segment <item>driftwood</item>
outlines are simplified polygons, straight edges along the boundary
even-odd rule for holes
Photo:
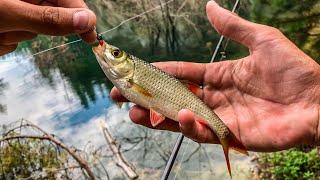
[[[116,165],[122,169],[125,173],[128,178],[133,179],[137,179],[138,177],[138,175],[134,170],[124,158],[121,153],[118,146],[116,141],[113,138],[107,126],[104,122],[105,121],[101,121],[101,128],[104,136],[109,147],[113,154],[113,157],[116,162]]]
[[[1,139],[0,138],[0,142],[16,139],[32,139],[47,140],[55,144],[59,147],[63,149],[69,153],[80,166],[83,170],[84,169],[90,178],[91,179],[95,180],[96,179],[94,174],[92,170],[90,168],[87,162],[78,155],[77,155],[75,151],[70,148],[61,141],[54,137],[50,134],[45,131],[38,126],[28,121],[24,120],[21,121],[25,121],[27,122],[24,124],[21,123],[20,128],[23,127],[31,127],[36,129],[42,133],[44,134],[41,136],[34,136],[22,135],[8,136]],[[14,128],[6,133],[6,135],[13,131],[18,128]]]

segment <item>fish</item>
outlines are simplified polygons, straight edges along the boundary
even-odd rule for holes
[[[92,47],[92,49],[100,66],[107,77],[126,99],[138,105],[150,110],[150,118],[151,124],[155,127],[165,120],[166,117],[176,121],[178,121],[178,112],[183,109],[187,109],[193,112],[197,118],[211,130],[218,138],[222,146],[229,174],[231,177],[231,169],[229,159],[229,147],[241,153],[248,155],[248,153],[245,147],[235,136],[223,122],[215,113],[215,112],[206,105],[195,93],[200,87],[190,83],[185,83],[170,75],[149,63],[134,56],[112,45],[107,43],[103,40],[100,40],[98,45]]]

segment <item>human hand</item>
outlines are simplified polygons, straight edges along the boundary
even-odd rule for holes
[[[22,0],[24,1],[16,0],[0,0],[0,15],[1,19],[0,24],[0,55],[6,54],[15,50],[19,42],[34,38],[38,34],[43,34],[57,36],[61,36],[75,33],[80,35],[85,42],[92,43],[96,40],[96,34],[94,30],[94,27],[96,23],[96,16],[92,11],[88,10],[86,4],[81,0]]]
[[[203,86],[203,90],[199,91],[197,95],[218,115],[249,151],[274,151],[286,149],[302,144],[315,144],[319,142],[318,125],[319,121],[320,79],[320,69],[318,64],[300,50],[277,29],[247,21],[218,6],[215,2],[211,1],[207,5],[207,13],[209,20],[218,32],[244,45],[249,48],[250,55],[241,59],[207,64],[180,62],[162,62],[155,65],[178,78],[188,80]],[[205,126],[195,120],[193,113],[187,110],[181,110],[178,115],[179,123],[168,119],[155,128],[181,132],[186,136],[198,142],[212,143],[217,142],[216,136]],[[152,128],[149,118],[149,111],[135,105],[130,111],[130,117],[133,122]],[[126,101],[114,87],[111,92],[111,97],[117,101]]]

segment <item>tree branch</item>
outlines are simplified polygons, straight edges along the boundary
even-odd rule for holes
[[[109,147],[114,155],[113,157],[114,157],[116,161],[116,165],[118,166],[124,171],[128,178],[133,179],[137,179],[138,177],[137,173],[136,173],[126,160],[125,160],[120,151],[115,140],[113,138],[105,123],[102,120],[101,122],[101,128],[104,136]]]
[[[96,179],[94,174],[90,168],[87,162],[80,157],[80,156],[75,153],[75,151],[70,148],[61,141],[55,138],[50,134],[43,130],[41,128],[34,124],[28,121],[24,120],[25,121],[28,123],[24,124],[19,126],[22,127],[28,127],[26,126],[32,127],[38,130],[43,133],[43,136],[36,136],[22,135],[10,136],[0,139],[0,142],[5,141],[16,139],[32,139],[47,140],[54,143],[55,144],[59,147],[60,147],[69,153],[79,164],[86,172],[90,178],[94,180]]]

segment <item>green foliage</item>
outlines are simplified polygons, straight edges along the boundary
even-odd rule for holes
[[[0,166],[1,164],[0,173],[0,179],[19,179],[32,177],[37,179],[38,178],[43,178],[54,179],[58,173],[60,173],[58,169],[63,168],[63,164],[58,157],[62,158],[64,153],[57,151],[56,147],[42,141],[38,140],[21,140],[12,140],[9,142],[1,143],[0,154]]]
[[[134,55],[150,62],[155,61],[179,60],[201,62],[209,62],[219,38],[218,34],[208,21],[205,11],[207,1],[185,0],[175,0],[167,6],[125,23],[115,30],[104,34],[105,39],[110,43]],[[264,0],[241,0],[239,15],[246,19],[278,28],[308,54],[315,59],[319,58],[320,36],[319,10],[320,2],[315,0],[294,1],[274,0],[270,1]],[[105,76],[96,61],[90,47],[80,42],[35,56],[35,64],[43,78],[42,79],[54,87],[57,80],[57,71],[67,80],[84,107],[88,108],[96,99],[94,88],[102,89],[112,87],[111,83],[105,81]],[[99,0],[86,1],[88,5],[97,15],[97,29],[101,32],[111,29],[123,21],[158,5],[160,1],[156,0],[116,0],[111,1]],[[55,37],[39,36],[36,41],[22,43],[21,47],[31,47],[32,51],[36,52],[80,38],[76,36],[64,37]],[[225,52],[218,54],[217,60],[242,58],[248,54],[248,49],[232,41],[224,41],[220,51]],[[234,1],[222,0],[216,0],[220,5],[231,10]]]
[[[287,180],[296,179],[311,179],[316,178],[320,176],[320,157],[318,153],[317,149],[313,149],[313,150],[307,153],[296,149],[292,149],[290,150],[281,152],[271,153],[260,154],[258,159],[259,175],[261,179],[283,179]]]

